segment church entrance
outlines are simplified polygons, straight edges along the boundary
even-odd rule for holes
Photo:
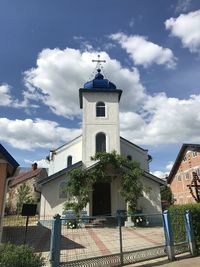
[[[92,212],[93,216],[102,215],[111,215],[111,184],[109,183],[97,183],[94,185],[93,196],[93,208]]]

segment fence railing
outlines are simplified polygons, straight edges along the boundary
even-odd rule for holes
[[[50,217],[40,218],[37,216],[29,217],[29,222],[26,230],[26,217],[13,215],[14,216],[6,216],[2,219],[3,221],[3,230],[1,243],[10,243],[18,245],[26,244],[34,248],[35,253],[42,253],[42,256],[45,257],[47,263],[49,260],[50,244],[50,240],[53,220],[52,216]]]
[[[71,218],[61,218],[58,214],[54,219],[51,243],[51,263],[53,267],[62,266],[82,266],[85,264],[88,266],[118,266],[166,256],[173,261],[176,255],[189,250],[188,244],[192,244],[193,248],[190,245],[190,250],[193,256],[195,252],[191,226],[191,221],[186,221],[187,233],[184,242],[174,243],[173,236],[172,225],[169,213],[165,212],[164,214],[134,214],[127,218],[125,214],[120,214],[116,217],[99,217]],[[190,243],[188,236],[190,232]]]
[[[6,216],[3,221],[3,228],[2,243],[8,242],[16,244],[24,244],[24,242],[33,247],[36,253],[39,252],[45,257],[47,262],[50,261],[52,267],[65,266],[97,266],[119,266],[165,256],[174,261],[176,255],[189,250],[192,255],[196,255],[196,250],[191,216],[189,212],[185,214],[169,214],[167,211],[162,214],[135,214],[128,216],[123,212],[119,212],[116,217],[108,216],[95,217],[83,216],[80,219],[75,216],[69,217],[57,215],[53,218],[51,216],[43,218],[37,216],[29,218],[29,222],[26,239],[25,234],[26,218],[21,216]],[[180,224],[181,220],[185,224]]]

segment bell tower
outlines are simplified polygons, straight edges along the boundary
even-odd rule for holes
[[[93,156],[98,152],[110,152],[115,150],[120,154],[120,146],[119,123],[119,104],[122,90],[116,88],[116,86],[102,75],[100,67],[98,69],[94,79],[84,84],[84,87],[79,89],[80,108],[83,109],[82,118],[83,141],[82,142],[82,160],[86,167],[90,166],[93,162],[91,160],[91,156]],[[98,62],[99,60],[95,61]]]

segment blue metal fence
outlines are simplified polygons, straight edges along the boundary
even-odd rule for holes
[[[170,261],[174,260],[177,254],[184,252],[190,251],[191,255],[196,255],[196,250],[191,217],[189,211],[185,215],[185,226],[186,238],[183,242],[175,243],[173,236],[173,227],[168,210],[161,214],[156,214],[152,215],[144,214],[136,214],[131,216],[132,227],[128,227],[124,226],[128,220],[126,213],[118,213],[116,217],[98,217],[70,218],[65,217],[61,219],[58,214],[54,219],[51,242],[51,267],[66,266],[119,266],[167,256]]]

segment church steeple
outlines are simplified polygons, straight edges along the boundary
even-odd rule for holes
[[[116,88],[116,85],[112,82],[107,79],[105,79],[102,73],[100,68],[98,68],[96,73],[94,79],[85,83],[83,88],[79,89],[79,96],[80,104],[80,108],[82,108],[82,103],[83,101],[82,96],[83,92],[94,92],[98,93],[99,92],[114,93],[118,94],[118,101],[120,101],[122,90]]]
[[[82,123],[83,135],[82,150],[83,154],[82,158],[83,162],[86,166],[90,166],[92,164],[91,160],[91,156],[93,156],[98,152],[110,152],[115,150],[120,154],[120,147],[119,124],[119,103],[122,92],[122,90],[116,88],[115,84],[104,78],[100,68],[97,68],[97,72],[93,80],[86,82],[83,87],[79,89],[80,107],[83,111],[83,118]]]

